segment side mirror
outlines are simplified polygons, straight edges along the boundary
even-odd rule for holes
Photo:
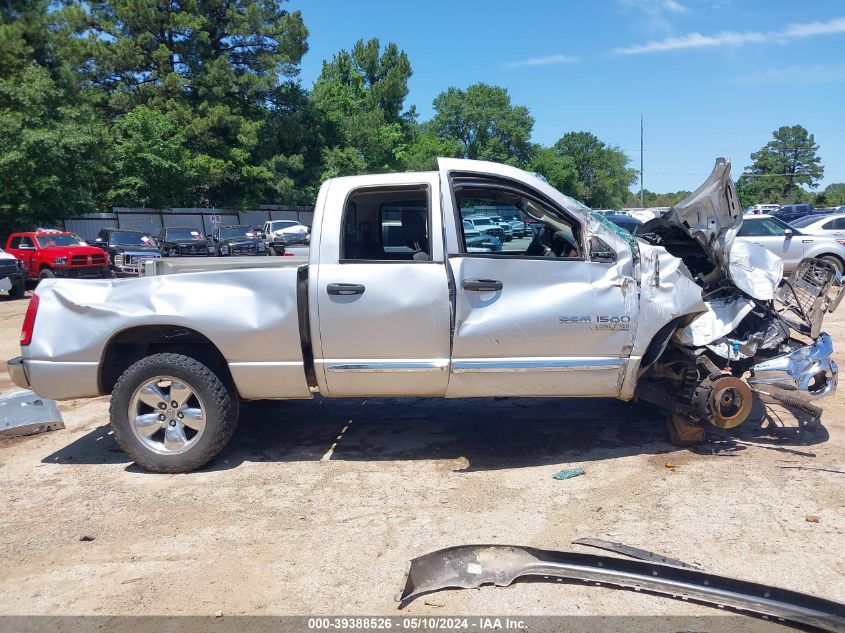
[[[788,237],[787,238],[792,236],[794,235],[794,231],[791,229],[788,228],[784,230],[784,236]]]
[[[616,260],[616,253],[602,240],[596,237],[590,239],[589,248],[589,257],[590,261],[601,263],[614,263]]]

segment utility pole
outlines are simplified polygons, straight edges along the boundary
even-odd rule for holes
[[[643,191],[643,115],[641,115],[641,126],[640,159],[640,204],[642,208],[644,204]]]

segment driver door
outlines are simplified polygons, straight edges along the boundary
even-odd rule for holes
[[[549,217],[558,218],[549,235],[568,235],[574,248],[542,246],[541,232],[510,242],[500,251],[468,252],[464,243],[448,259],[455,286],[455,320],[452,347],[452,372],[446,397],[507,396],[617,396],[620,392],[635,332],[633,320],[637,304],[636,292],[631,292],[632,277],[614,262],[588,261],[584,232],[577,218],[549,199],[512,181],[491,181],[488,186],[464,187],[444,172],[442,176],[452,189],[452,203],[459,232],[463,225],[462,216],[485,211],[484,207],[496,207],[502,217],[519,214],[514,206],[507,208],[500,188],[518,189]]]

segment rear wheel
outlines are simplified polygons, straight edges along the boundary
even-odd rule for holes
[[[162,353],[147,357],[130,366],[119,379],[113,391],[110,409],[111,424],[118,444],[137,464],[149,471],[163,473],[189,472],[203,466],[216,456],[232,437],[238,420],[238,400],[233,385],[200,362],[182,354]]]
[[[841,274],[845,273],[843,262],[837,257],[833,255],[825,255],[818,258],[833,265],[834,265],[839,272]]]
[[[55,278],[55,274],[52,270],[48,268],[43,268],[45,269],[41,270],[40,275],[39,274],[40,279],[46,279]]]

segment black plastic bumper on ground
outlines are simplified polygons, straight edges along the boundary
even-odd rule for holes
[[[449,588],[475,588],[484,585],[508,586],[520,576],[552,580],[563,578],[651,592],[679,599],[687,599],[714,606],[727,607],[784,622],[839,633],[845,632],[845,604],[802,593],[689,569],[614,557],[501,545],[466,545],[439,550],[411,560],[401,593],[396,597],[402,607],[423,594]]]

